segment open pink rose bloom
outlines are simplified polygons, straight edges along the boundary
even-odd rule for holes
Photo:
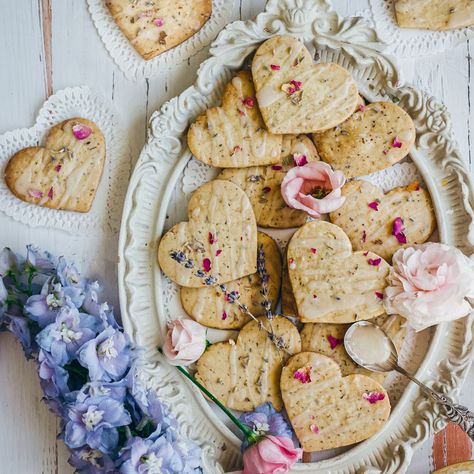
[[[183,320],[175,320],[169,323],[167,335],[163,348],[163,352],[166,356],[170,364],[175,365],[189,365],[197,360],[202,354],[206,347],[206,330],[202,325],[192,320],[187,319]]]
[[[399,314],[406,318],[408,325],[418,331],[445,321],[451,321],[467,315],[472,311],[471,305],[466,298],[474,298],[474,262],[467,257],[459,249],[438,243],[429,242],[422,245],[398,250],[393,257],[393,266],[390,271],[389,278],[389,285],[385,290],[384,302],[387,313],[392,314]]]
[[[316,219],[321,218],[322,214],[332,212],[339,208],[345,201],[345,197],[342,196],[341,189],[345,182],[344,174],[340,171],[334,171],[329,164],[319,161],[307,163],[303,166],[297,166],[289,170],[283,180],[281,187],[282,196],[285,202],[289,207],[305,211],[312,217]]]
[[[303,450],[300,448],[295,448],[291,439],[285,436],[276,436],[268,435],[245,450],[243,455],[244,467],[243,474],[285,474],[302,456]]]

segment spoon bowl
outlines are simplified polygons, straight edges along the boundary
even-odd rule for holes
[[[398,355],[397,350],[392,340],[381,327],[370,321],[360,321],[351,325],[344,335],[344,346],[347,353],[355,363],[369,370],[379,372],[388,372],[396,369],[398,362]],[[361,353],[373,349],[378,344],[379,347],[385,346],[384,348],[387,353],[387,357],[378,358],[378,361],[369,361],[364,359]],[[362,347],[356,343],[358,332],[360,333],[360,328],[370,328],[371,336],[374,340],[373,342],[374,346],[367,347],[366,344]],[[368,341],[362,341],[366,343]]]

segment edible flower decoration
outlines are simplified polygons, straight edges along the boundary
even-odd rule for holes
[[[303,210],[315,219],[320,219],[323,214],[335,211],[344,203],[345,198],[342,194],[341,189],[345,182],[345,178],[342,172],[333,170],[329,164],[319,161],[307,163],[303,166],[297,166],[290,169],[284,178],[281,185],[281,191],[283,199],[288,206],[295,209]]]
[[[72,131],[75,138],[79,140],[83,140],[87,138],[91,135],[92,131],[92,129],[86,125],[81,123],[77,123],[72,127]]]
[[[399,314],[405,318],[409,326],[418,331],[443,322],[455,320],[465,316],[472,311],[471,303],[466,299],[474,297],[474,263],[459,250],[445,244],[429,242],[421,245],[400,249],[394,254],[391,268],[388,279],[389,285],[385,288],[384,299],[384,305],[388,314]]]
[[[183,320],[175,320],[169,323],[168,330],[163,350],[170,363],[170,364],[187,366],[195,362],[203,353],[206,347],[206,329],[198,323],[188,318]]]

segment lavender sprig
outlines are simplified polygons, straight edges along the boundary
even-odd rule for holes
[[[262,244],[259,247],[257,257],[257,272],[260,278],[262,286],[260,292],[263,298],[263,300],[261,304],[264,308],[266,317],[270,320],[273,319],[272,302],[269,298],[269,288],[268,284],[269,280],[269,276],[266,269],[265,257],[264,248]]]
[[[227,301],[232,304],[236,304],[243,313],[258,323],[259,328],[267,332],[269,338],[279,350],[283,350],[289,354],[292,355],[286,348],[283,338],[280,336],[276,336],[273,331],[266,328],[261,321],[250,312],[247,306],[239,301],[240,296],[237,291],[228,291],[225,284],[218,285]],[[182,251],[171,250],[169,254],[172,259],[181,264],[187,268],[194,268],[194,263],[192,259],[187,258],[186,254]],[[215,284],[217,280],[217,278],[211,275],[207,275],[203,270],[198,269],[194,274],[197,277],[202,279],[206,286],[211,286]],[[270,321],[273,316],[270,308],[270,315],[271,313]]]

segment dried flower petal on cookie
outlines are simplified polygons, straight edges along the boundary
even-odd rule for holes
[[[73,135],[74,135],[76,139],[81,140],[88,138],[91,134],[92,133],[92,129],[84,124],[78,123],[79,124],[75,124],[72,128]]]
[[[401,244],[405,244],[407,243],[407,239],[405,234],[404,233],[405,228],[403,219],[400,217],[398,217],[394,219],[392,226],[392,235],[394,235],[399,243]]]
[[[385,394],[381,392],[367,392],[363,394],[363,398],[369,402],[370,404],[374,404],[380,401],[385,399]]]
[[[302,383],[304,384],[312,382],[311,377],[312,368],[313,367],[309,366],[307,367],[303,367],[295,371],[293,375],[294,379],[298,380]]]
[[[377,211],[378,211],[379,202],[375,201],[371,201],[373,202],[368,203],[368,207],[369,207],[374,210]]]
[[[329,335],[328,334],[327,339],[330,345],[331,349],[334,349],[339,345],[343,344],[343,339],[339,339],[331,335]]]

